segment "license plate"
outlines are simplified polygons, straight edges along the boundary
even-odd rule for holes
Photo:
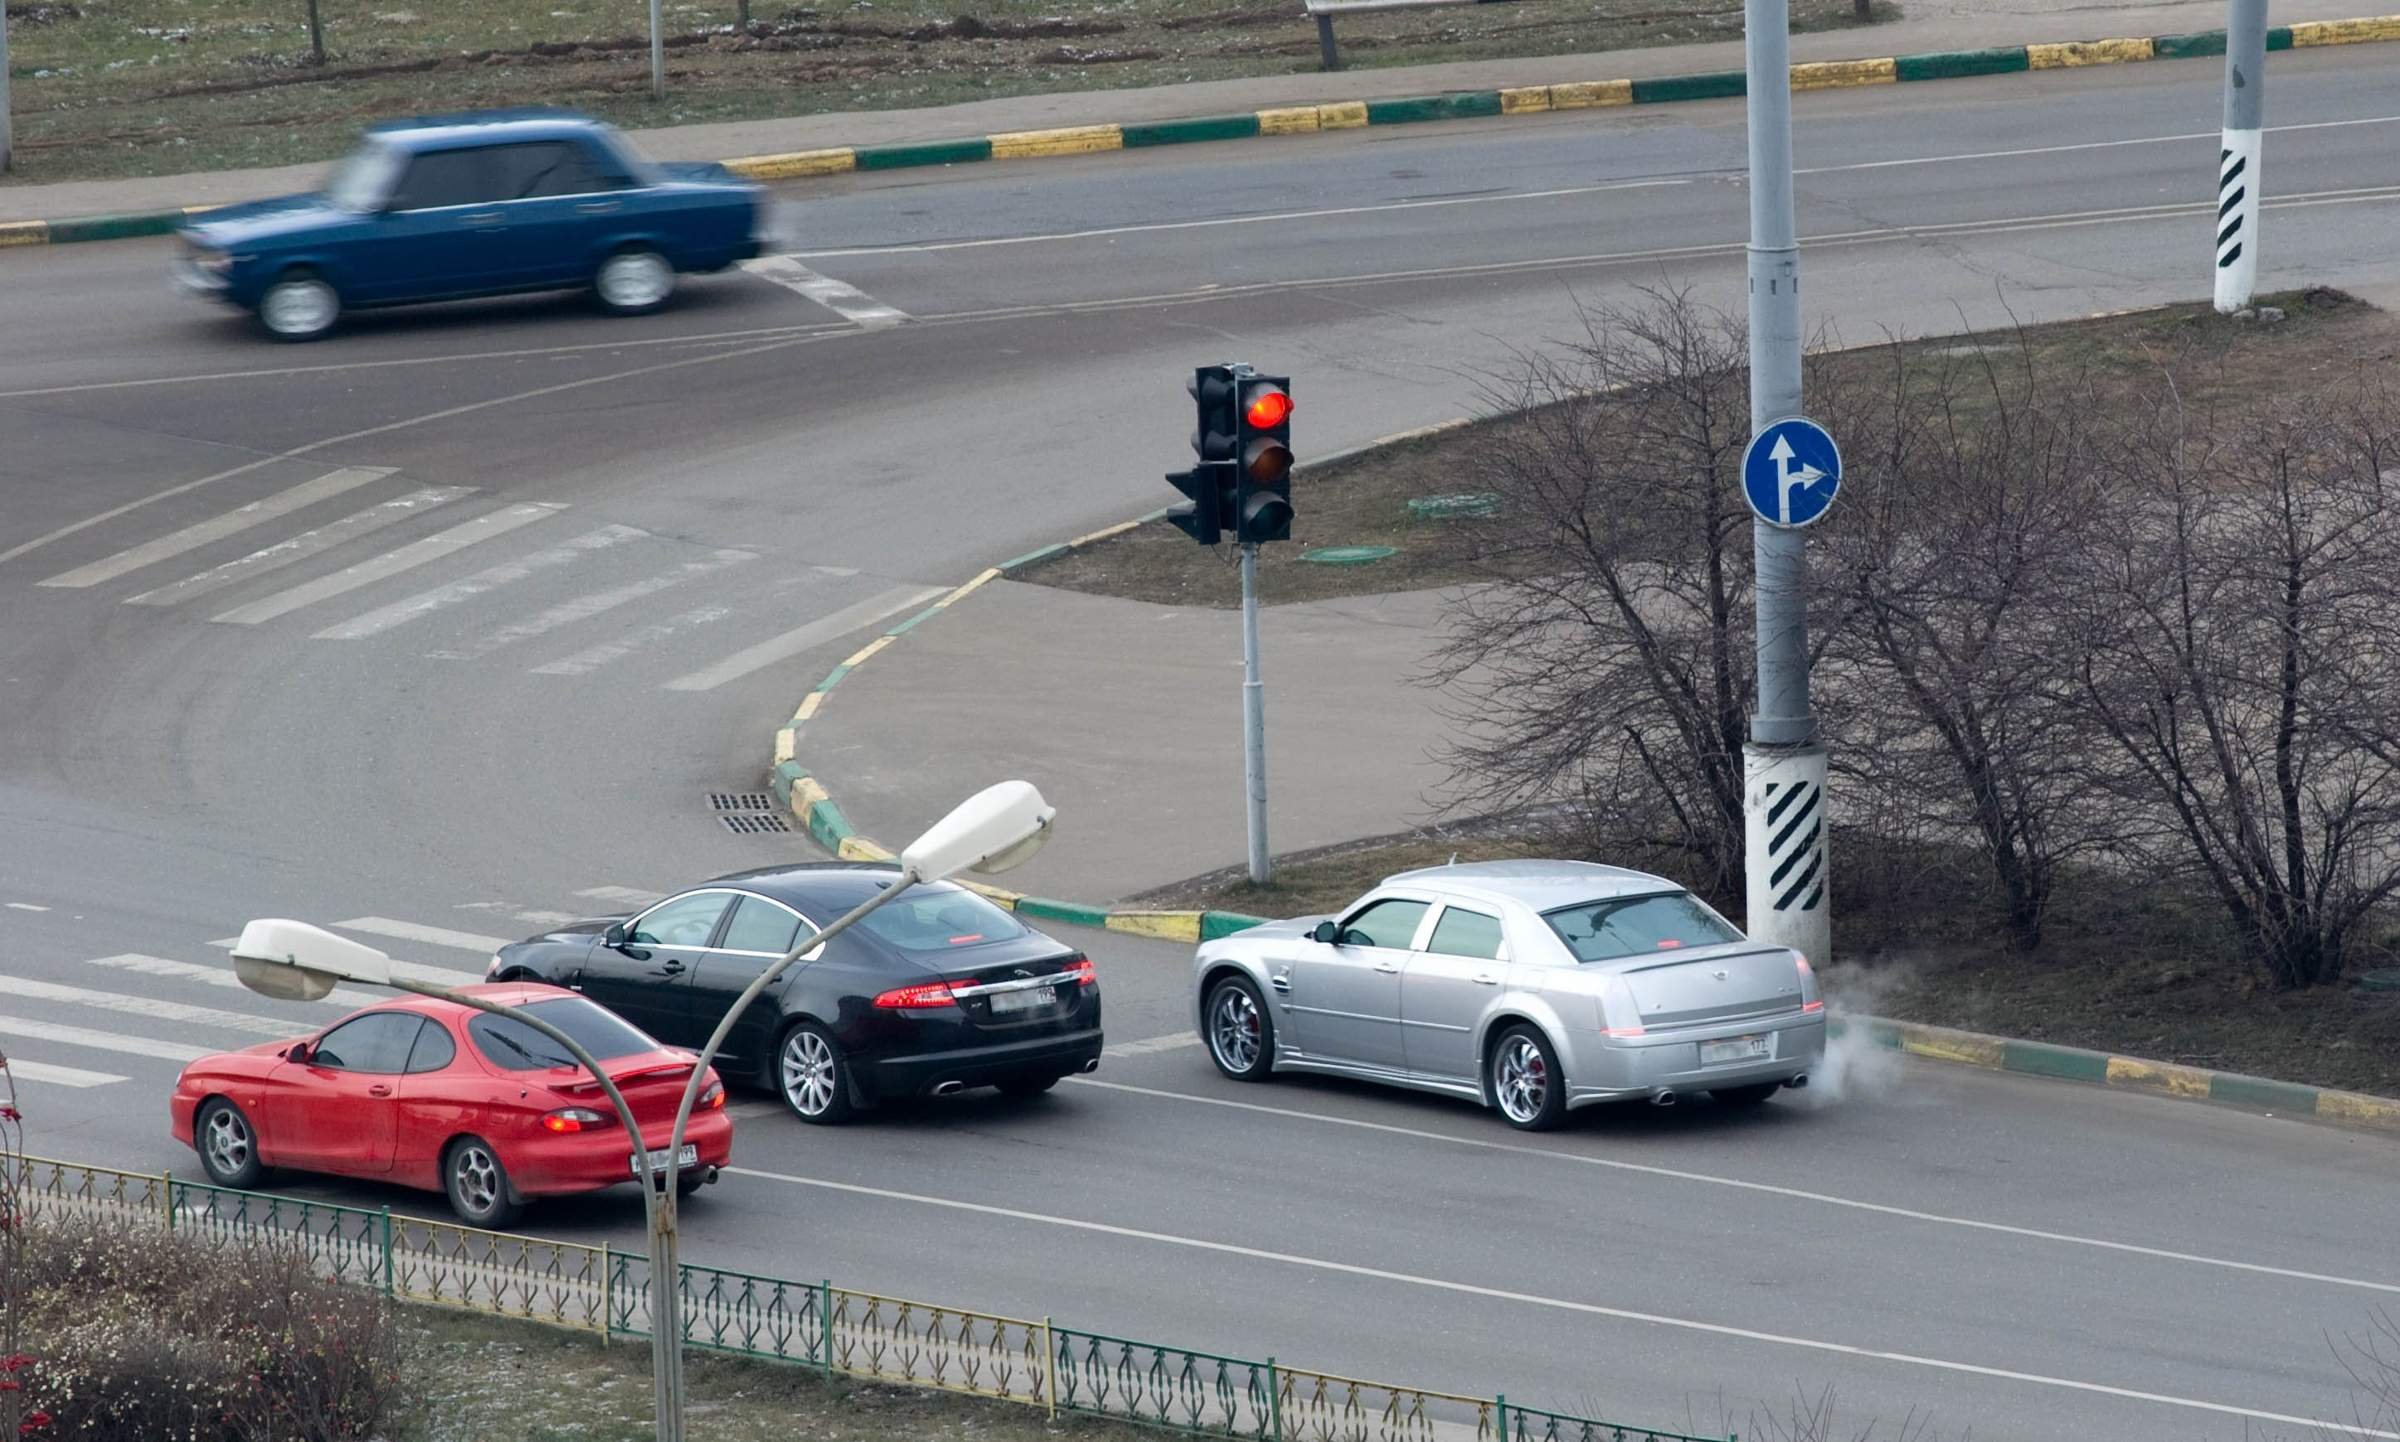
[[[633,1175],[640,1176],[643,1170],[643,1163],[647,1162],[647,1170],[653,1173],[662,1172],[667,1164],[667,1152],[663,1149],[648,1152],[639,1160],[629,1158],[629,1169]],[[676,1154],[675,1162],[678,1168],[688,1168],[697,1166],[697,1150],[696,1145],[684,1145]]]
[[[1037,1010],[1055,1004],[1056,990],[1053,986],[1013,991],[992,993],[989,997],[992,1011],[997,1014]]]
[[[1700,1046],[1700,1062],[1705,1066],[1768,1058],[1773,1054],[1771,1037],[1761,1035],[1702,1042]]]

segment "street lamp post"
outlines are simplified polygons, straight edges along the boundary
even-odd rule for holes
[[[1021,865],[1046,842],[1055,812],[1029,783],[1011,780],[988,788],[962,803],[901,853],[897,881],[817,933],[795,938],[793,950],[755,979],[720,1021],[696,1061],[678,1108],[660,1169],[649,1171],[639,1125],[617,1088],[597,1061],[562,1031],[518,1008],[393,975],[391,958],[371,947],[296,921],[265,919],[249,922],[234,952],[237,975],[252,990],[282,999],[321,1000],[339,981],[350,981],[433,997],[525,1023],[565,1048],[603,1087],[633,1143],[636,1173],[643,1177],[650,1274],[649,1330],[651,1335],[657,1442],[683,1442],[680,1281],[677,1218],[677,1158],[689,1119],[713,1060],[735,1021],[788,968],[917,883],[944,879],[964,869],[991,875]]]

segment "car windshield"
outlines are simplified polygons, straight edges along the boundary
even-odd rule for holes
[[[1742,935],[1687,892],[1667,892],[1582,903],[1544,913],[1544,918],[1580,962],[1602,961],[1686,947],[1711,946],[1740,940]]]
[[[564,998],[530,1003],[517,1009],[550,1024],[579,1043],[597,1060],[605,1061],[656,1049],[657,1043],[597,1004],[581,998]],[[577,1060],[551,1039],[522,1021],[481,1013],[469,1023],[469,1033],[481,1055],[493,1065],[505,1071],[531,1071],[578,1065]]]
[[[951,952],[960,948],[1013,939],[1027,935],[1029,929],[1004,910],[974,892],[955,887],[919,888],[871,913],[860,924],[883,941],[905,952],[918,954]]]
[[[328,202],[341,209],[357,213],[371,212],[381,205],[389,194],[402,160],[400,154],[387,144],[370,141],[362,145],[337,164],[324,185],[323,193]]]

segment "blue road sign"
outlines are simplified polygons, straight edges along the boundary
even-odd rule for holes
[[[1806,527],[1821,518],[1831,507],[1842,475],[1839,451],[1829,434],[1815,422],[1799,416],[1775,421],[1756,435],[1743,456],[1743,483],[1746,497],[1755,514],[1770,525],[1789,528]]]

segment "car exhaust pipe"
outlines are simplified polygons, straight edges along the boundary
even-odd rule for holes
[[[1649,1099],[1651,1105],[1658,1107],[1671,1107],[1677,1104],[1677,1094],[1669,1088],[1662,1087],[1653,1092]]]
[[[1802,1074],[1787,1080],[1784,1084],[1788,1089],[1799,1090],[1807,1088],[1809,1084],[1809,1078],[1807,1074]]]
[[[1098,1056],[1085,1061],[1079,1070],[1084,1073],[1088,1073],[1096,1071],[1100,1063]]]
[[[703,1185],[714,1185],[720,1180],[721,1169],[713,1164],[706,1167],[703,1176]]]
[[[964,1090],[966,1086],[963,1082],[953,1079],[939,1082],[932,1089],[932,1094],[936,1096],[946,1096],[955,1094]]]

